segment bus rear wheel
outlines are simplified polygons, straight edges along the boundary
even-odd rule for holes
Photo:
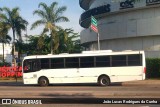
[[[109,86],[110,85],[110,81],[109,77],[105,76],[100,76],[98,80],[99,85],[102,86]]]
[[[38,82],[39,85],[43,87],[50,85],[49,84],[49,82],[47,78],[45,77],[41,77]]]

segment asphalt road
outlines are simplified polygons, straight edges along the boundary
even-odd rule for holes
[[[28,85],[24,85],[20,82],[16,83],[17,82],[0,82],[0,98],[74,98],[72,99],[77,98],[160,98],[160,89],[159,80],[157,83],[159,84],[153,84],[157,82],[151,83],[153,82],[148,81],[145,83],[149,83],[150,82],[150,84],[141,83],[140,81],[140,84],[135,83],[131,83],[127,84],[128,83],[122,84],[112,84],[111,86],[103,87],[99,86],[95,84],[65,84],[59,85],[61,84],[56,85],[52,85],[47,87],[33,86]],[[144,105],[140,106],[139,105],[136,107],[157,107],[160,105],[152,105],[148,106]],[[122,105],[122,107],[133,106],[131,105]],[[85,107],[89,107],[92,105],[88,105]],[[9,106],[4,106],[7,107],[11,107]],[[73,107],[73,105],[69,105],[71,106]],[[85,105],[81,105],[79,106],[83,106]],[[2,106],[3,107],[1,104],[0,107]],[[116,107],[118,105],[114,106]]]
[[[111,86],[103,87],[99,86],[95,84],[73,84],[53,85],[46,87],[32,86],[24,85],[20,82],[16,83],[14,82],[2,83],[1,81],[0,86],[0,98],[11,98],[9,97],[16,98],[65,98],[63,97],[72,98],[160,98],[160,85],[124,85],[124,86],[120,84],[112,84]]]

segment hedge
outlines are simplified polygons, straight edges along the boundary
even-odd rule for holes
[[[160,58],[147,58],[146,61],[146,78],[160,78]]]
[[[11,64],[7,62],[2,63],[4,62],[0,62],[0,67],[7,66],[11,66]]]

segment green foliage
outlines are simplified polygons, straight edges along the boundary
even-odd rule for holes
[[[12,38],[8,35],[8,31],[10,27],[10,25],[9,27],[7,23],[2,21],[1,19],[0,21],[0,43],[2,43],[3,50],[2,48],[3,54],[3,59],[2,57],[4,63],[4,44],[6,43],[10,43],[11,39]]]
[[[56,40],[53,41],[57,43],[55,43],[52,45],[58,44],[54,54],[65,53],[80,53],[83,49],[83,48],[80,43],[80,36],[71,29],[58,29],[60,30],[56,31]],[[31,35],[28,37],[29,41],[29,43],[24,43],[18,44],[18,42],[15,44],[20,46],[19,47],[22,49],[22,54],[27,53],[29,55],[43,55],[50,54],[51,48],[50,49],[51,45],[51,38],[52,38],[51,36],[46,34],[41,34],[43,35]],[[15,49],[18,50],[18,48]],[[16,47],[18,47],[17,45]]]
[[[147,69],[146,74],[146,78],[160,78],[160,58],[147,58],[146,61],[146,67]]]
[[[23,29],[24,32],[26,29],[26,24],[27,26],[28,22],[20,16],[19,11],[20,11],[19,7],[16,7],[11,9],[7,7],[4,7],[2,8],[3,14],[1,14],[2,19],[1,20],[6,23],[10,26],[13,32],[13,40],[15,40],[15,33],[17,33],[17,37],[20,38],[18,39],[22,41],[21,33]]]
[[[39,27],[39,25],[44,25],[44,28],[41,34],[36,36],[34,35],[28,36],[28,43],[24,43],[22,39],[22,31],[25,31],[28,24],[26,20],[22,18],[19,11],[20,11],[19,7],[16,7],[11,9],[7,7],[4,7],[0,9],[0,22],[4,22],[0,24],[1,31],[3,26],[3,31],[4,32],[0,31],[0,41],[9,40],[5,42],[12,41],[8,38],[7,40],[8,34],[8,30],[12,28],[13,36],[13,45],[15,45],[16,52],[17,50],[18,52],[18,59],[20,59],[20,54],[35,55],[40,55],[52,53],[56,54],[63,53],[77,53],[82,52],[83,48],[80,43],[80,39],[79,34],[75,33],[72,29],[63,29],[59,26],[55,24],[62,22],[67,22],[70,20],[62,14],[66,11],[67,7],[65,6],[61,6],[59,7],[57,2],[54,2],[49,5],[42,3],[39,4],[38,9],[33,12],[33,15],[37,15],[41,18],[40,19],[33,23],[31,29],[33,29],[37,27]],[[14,48],[11,50],[15,51]],[[17,39],[14,37],[17,36]],[[12,54],[14,53],[13,51]]]
[[[56,30],[60,28],[60,27],[56,25],[56,23],[63,22],[67,22],[70,20],[67,17],[63,16],[63,14],[66,10],[67,8],[68,7],[64,6],[59,7],[57,2],[54,2],[49,5],[48,5],[45,3],[41,2],[38,7],[40,8],[36,10],[33,13],[33,15],[37,15],[41,18],[40,19],[33,23],[31,29],[34,29],[39,26],[42,25],[44,26],[43,33],[42,31],[43,34],[48,33],[51,35],[50,48],[51,48],[50,50],[52,54],[54,50],[54,53],[56,53],[56,51],[59,45],[58,41],[59,37],[56,37]],[[41,41],[43,40],[42,36],[41,39],[38,40]],[[42,45],[43,44],[39,44],[40,48]]]
[[[0,67],[7,66],[11,66],[11,64],[7,62],[2,63],[4,62],[0,62]]]
[[[58,37],[57,42],[59,44],[56,51],[56,54],[63,53],[80,53],[83,49],[83,48],[80,43],[80,35],[77,33],[73,33],[75,32],[71,29],[60,29],[57,33],[56,37]]]

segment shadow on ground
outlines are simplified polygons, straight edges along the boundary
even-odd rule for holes
[[[97,87],[102,87],[97,84],[89,83],[80,83],[76,84],[78,83],[72,83],[74,84],[68,83],[70,84],[50,84],[49,87],[54,87],[52,86],[56,87],[67,86],[72,86],[70,87],[77,86],[84,86]],[[6,81],[0,81],[0,86],[31,86],[35,87],[33,86],[40,87],[37,85],[24,85],[22,81],[21,82],[17,81],[19,82],[13,81],[8,81],[10,82]],[[122,82],[118,82],[120,83],[113,83],[109,86],[122,86]]]
[[[83,98],[94,98],[94,97],[92,94],[88,93],[79,93],[69,94],[65,94],[55,93],[53,94],[40,94],[40,96],[48,97],[51,98],[49,97],[56,98],[78,98],[76,97]]]

